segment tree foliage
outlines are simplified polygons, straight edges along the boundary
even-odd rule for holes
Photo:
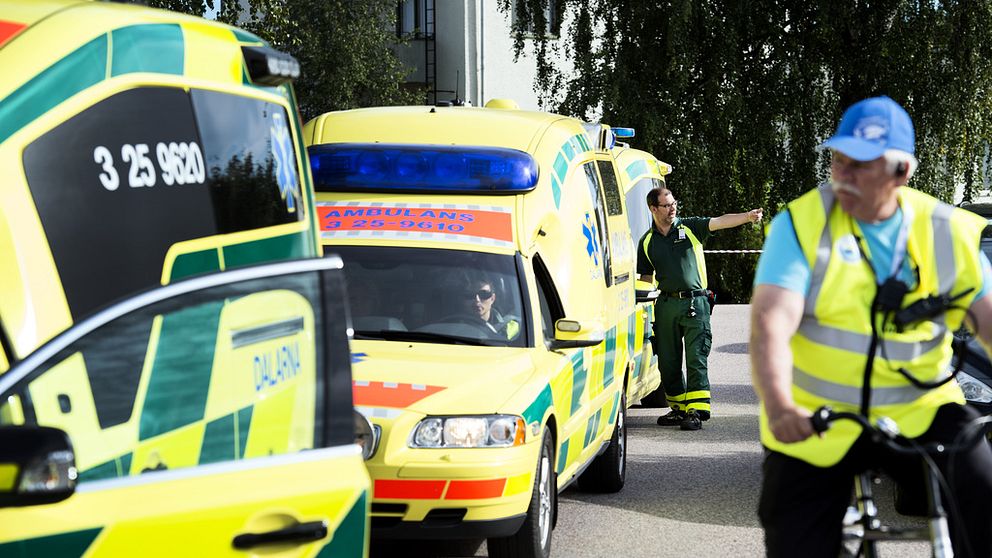
[[[855,0],[851,2],[764,0],[719,2],[712,0],[501,0],[504,11],[515,1],[517,38],[545,4],[556,1],[571,23],[560,39],[543,36],[517,42],[517,55],[530,48],[539,59],[555,42],[575,67],[563,69],[550,60],[540,61],[536,86],[544,108],[585,119],[599,114],[605,122],[637,128],[633,146],[650,152],[676,167],[670,182],[687,215],[716,215],[763,206],[769,214],[827,177],[827,156],[815,147],[832,133],[844,108],[865,97],[886,94],[905,106],[916,124],[919,169],[911,185],[950,202],[956,185],[963,185],[966,200],[981,188],[992,132],[992,0]],[[754,256],[710,256],[710,283],[741,302],[749,296]],[[746,227],[715,237],[711,247],[756,248],[761,242],[759,231]]]
[[[291,53],[301,63],[301,75],[294,85],[303,119],[307,120],[327,111],[348,109],[360,107],[419,103],[421,97],[417,92],[404,88],[402,84],[408,71],[390,49],[400,41],[395,35],[396,1],[391,0],[221,0],[216,20],[240,27],[255,34],[275,48]],[[148,5],[198,15],[204,14],[214,4],[213,0],[149,0]]]

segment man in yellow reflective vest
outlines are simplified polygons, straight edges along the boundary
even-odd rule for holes
[[[661,294],[655,304],[655,320],[653,326],[653,342],[670,411],[658,419],[658,425],[679,426],[683,430],[700,430],[702,421],[710,419],[711,411],[707,363],[712,341],[705,261],[703,247],[711,232],[758,221],[762,218],[762,209],[755,209],[745,213],[727,214],[713,218],[677,217],[677,203],[669,189],[655,187],[647,195],[647,202],[654,224],[638,241],[637,272],[641,281],[651,282],[654,274]],[[686,373],[682,371],[683,339],[685,347]]]
[[[841,522],[850,499],[853,476],[869,466],[880,467],[900,482],[923,482],[921,461],[888,455],[873,447],[858,426],[848,421],[837,422],[821,436],[814,436],[809,417],[820,406],[894,419],[903,434],[923,442],[938,441],[950,444],[976,412],[965,406],[961,388],[953,381],[931,389],[916,388],[899,369],[929,384],[946,377],[951,355],[952,332],[959,328],[970,308],[968,324],[986,347],[992,340],[992,269],[978,245],[986,220],[905,186],[915,169],[915,134],[909,114],[889,97],[875,97],[852,105],[844,114],[834,135],[820,147],[831,150],[831,181],[794,200],[773,220],[757,269],[752,303],[751,342],[752,375],[761,403],[760,418],[761,438],[766,454],[759,510],[768,556],[838,556],[841,543]],[[969,546],[973,556],[992,557],[992,453],[984,439],[955,457],[949,508],[955,549],[961,556]],[[895,313],[931,296],[957,297],[954,309],[895,328]],[[937,461],[946,476],[947,459]],[[960,532],[967,531],[967,546]]]

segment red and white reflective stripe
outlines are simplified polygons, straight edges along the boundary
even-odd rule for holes
[[[503,495],[507,482],[506,477],[497,479],[473,480],[389,480],[383,479],[375,480],[373,497],[377,499],[438,499],[453,500],[467,500],[497,498]]]
[[[0,48],[25,28],[26,28],[26,25],[21,23],[3,20],[0,20]]]
[[[435,393],[442,391],[447,388],[441,386],[388,382],[380,382],[356,380],[353,383],[353,391],[354,405],[366,407],[380,407],[405,408],[414,403]]]

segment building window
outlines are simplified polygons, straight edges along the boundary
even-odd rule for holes
[[[397,35],[401,37],[422,38],[434,36],[435,6],[434,0],[401,0],[397,5]]]
[[[540,36],[555,38],[559,37],[561,26],[561,8],[562,0],[540,0],[542,7],[540,15],[533,10],[533,0],[515,0],[513,4],[513,26],[516,31],[523,24],[525,36],[532,38]],[[539,29],[543,23],[543,32]]]

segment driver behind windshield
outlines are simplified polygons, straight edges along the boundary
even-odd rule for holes
[[[491,332],[509,340],[515,338],[519,333],[519,322],[509,316],[504,317],[494,306],[497,298],[491,282],[487,279],[481,278],[469,282],[462,294],[463,299],[469,314],[480,319]]]

